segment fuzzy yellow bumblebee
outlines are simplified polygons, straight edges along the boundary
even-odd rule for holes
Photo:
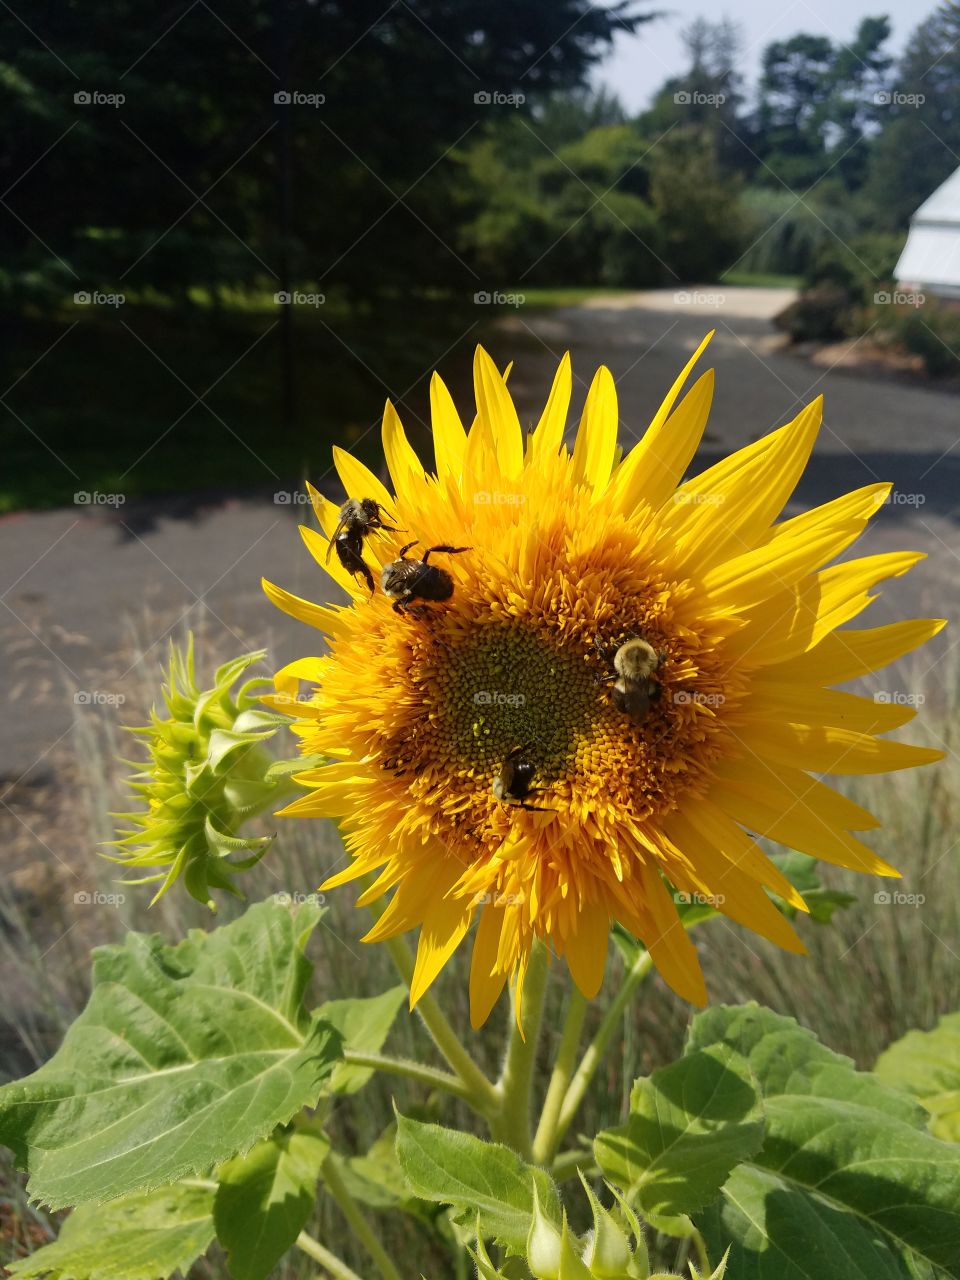
[[[473,943],[470,990],[473,1025],[484,1022],[509,977],[521,983],[535,937],[549,942],[586,996],[595,996],[603,978],[611,921],[619,921],[644,942],[664,979],[684,998],[701,1005],[707,995],[694,947],[677,917],[675,893],[708,895],[732,919],[794,952],[803,947],[767,889],[803,910],[803,901],[747,833],[762,834],[836,865],[876,874],[896,875],[856,834],[878,826],[872,815],[810,774],[862,774],[923,765],[942,753],[885,738],[915,713],[829,688],[887,664],[935,635],[943,622],[919,619],[865,630],[840,629],[865,608],[878,581],[905,573],[922,555],[907,552],[865,556],[824,568],[855,541],[890,489],[877,483],[777,523],[811,453],[820,422],[819,400],[786,425],[681,484],[701,439],[711,402],[713,373],[706,372],[679,398],[705,342],[685,367],[641,440],[621,458],[614,378],[602,367],[590,387],[572,451],[563,444],[572,385],[569,359],[562,360],[539,424],[525,434],[502,375],[482,349],[475,358],[476,417],[466,430],[442,381],[434,374],[431,391],[435,459],[431,474],[411,447],[391,404],[384,413],[383,442],[393,493],[347,452],[333,451],[346,496],[380,502],[402,531],[367,537],[362,551],[376,577],[407,542],[470,549],[441,560],[454,585],[451,598],[401,613],[326,554],[339,507],[313,493],[322,531],[301,529],[309,552],[352,597],[348,607],[313,604],[265,582],[275,605],[326,633],[330,652],[294,662],[276,675],[275,708],[289,710],[302,682],[294,726],[304,752],[331,761],[298,775],[306,791],[284,814],[340,819],[349,860],[323,887],[378,873],[359,901],[393,896],[366,940],[420,928],[412,1002],[426,990],[479,916]],[[612,696],[603,657],[638,636],[658,655],[654,679],[638,714],[625,715]],[[534,805],[503,804],[491,788],[505,760],[521,751],[537,779]]]

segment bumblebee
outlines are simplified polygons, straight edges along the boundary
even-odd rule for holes
[[[653,677],[660,665],[663,655],[659,654],[648,642],[640,637],[634,637],[627,640],[618,647],[613,656],[614,674],[604,677],[608,681],[612,681],[611,700],[616,709],[626,715],[635,723],[642,723],[649,712],[651,704],[661,697],[661,685]],[[595,642],[598,651],[605,662],[609,662],[611,649],[605,648],[597,638]]]
[[[428,563],[431,553],[461,554],[471,547],[458,547],[442,544],[429,547],[424,551],[422,559],[406,559],[406,553],[417,543],[414,541],[402,546],[398,559],[385,565],[381,572],[381,583],[384,593],[392,599],[394,612],[402,614],[416,601],[440,602],[452,597],[454,585],[452,577],[446,570]]]
[[[545,806],[529,803],[529,797],[542,789],[533,787],[533,780],[536,774],[536,766],[525,754],[529,745],[515,747],[507,754],[492,784],[492,791],[498,801],[532,811],[555,811]]]
[[[344,569],[358,577],[363,577],[371,594],[376,590],[373,576],[362,556],[364,537],[374,531],[403,532],[383,522],[383,509],[375,500],[369,498],[349,499],[340,509],[337,527],[329,540],[326,558],[327,562],[335,546],[339,561]]]

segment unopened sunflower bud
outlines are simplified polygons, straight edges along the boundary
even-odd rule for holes
[[[629,1269],[633,1260],[633,1251],[629,1238],[613,1217],[601,1204],[581,1172],[581,1180],[590,1202],[594,1225],[588,1239],[584,1255],[584,1261],[595,1280],[623,1280],[631,1274]]]
[[[709,1277],[703,1276],[691,1262],[690,1266],[692,1280],[722,1280],[726,1273],[726,1268],[730,1250],[729,1246],[717,1267]]]
[[[263,747],[284,719],[263,710],[250,690],[266,681],[248,679],[234,694],[231,690],[245,670],[264,656],[263,652],[248,653],[218,668],[211,688],[202,691],[196,683],[192,636],[184,653],[172,645],[164,692],[165,715],[153,708],[150,725],[131,730],[146,742],[150,758],[129,781],[130,788],[148,804],[144,811],[114,814],[132,826],[111,843],[122,851],[110,859],[127,868],[159,869],[127,883],[160,883],[154,902],[180,878],[192,896],[214,909],[210,891],[217,888],[241,897],[231,879],[235,874],[253,866],[263,856],[273,837],[247,837],[237,834],[244,821],[274,804],[287,787],[287,780],[270,775],[274,761]]]
[[[540,1205],[536,1181],[533,1181],[533,1217],[527,1239],[527,1264],[535,1280],[559,1280],[562,1251],[562,1236],[554,1224],[543,1212]]]
[[[593,1280],[593,1272],[587,1267],[582,1258],[577,1237],[570,1231],[565,1212],[564,1213],[561,1236],[561,1257],[557,1280]]]

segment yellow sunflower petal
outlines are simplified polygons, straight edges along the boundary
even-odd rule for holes
[[[506,982],[508,974],[507,969],[497,970],[497,959],[503,920],[503,909],[491,904],[483,907],[475,936],[471,963],[469,987],[471,1025],[476,1029],[483,1025],[500,995]]]
[[[605,971],[609,941],[610,920],[608,911],[600,904],[589,904],[582,909],[577,920],[576,931],[566,939],[564,954],[567,960],[574,981],[581,992],[588,999],[594,998],[600,989]]]
[[[467,439],[467,435],[448,389],[438,374],[434,371],[430,385],[431,419],[433,429],[435,458],[438,477],[450,476],[458,483],[462,471]]]
[[[333,446],[333,454],[334,464],[347,496],[358,499],[370,498],[379,503],[389,515],[394,502],[393,497],[379,479],[362,463],[345,450],[337,446]]]
[[[416,453],[408,441],[397,413],[391,402],[387,401],[384,412],[382,427],[382,436],[384,453],[393,483],[399,500],[411,500],[424,480],[424,469]]]
[[[523,465],[523,438],[518,416],[504,379],[487,353],[479,345],[475,351],[474,368],[474,380],[478,414],[489,426],[494,443],[502,475],[507,478],[518,477]]]
[[[879,670],[925,643],[939,633],[946,624],[946,619],[919,619],[900,622],[865,630],[839,630],[827,635],[814,647],[788,661],[772,665],[757,673],[757,680],[794,681],[800,683],[814,681],[826,684],[842,683]]]
[[[572,373],[569,353],[565,353],[559,365],[543,412],[537,426],[532,434],[530,444],[530,457],[536,460],[555,456],[563,442],[572,389]]]
[[[612,374],[604,365],[597,370],[588,392],[573,451],[572,480],[574,484],[587,483],[599,494],[603,491],[611,474],[616,450],[619,419],[616,389]]]

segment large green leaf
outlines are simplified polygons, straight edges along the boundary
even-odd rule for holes
[[[710,1243],[720,1252],[733,1239],[729,1280],[893,1280],[913,1274],[905,1256],[955,1275],[960,1273],[960,1149],[935,1140],[924,1128],[925,1114],[912,1100],[818,1043],[810,1031],[768,1009],[750,1006],[713,1008],[695,1018],[688,1043],[692,1052],[721,1042],[737,1050],[748,1059],[764,1096],[766,1131],[761,1151],[738,1168],[724,1186],[722,1203],[700,1217]]]
[[[339,1056],[340,1034],[303,1008],[303,994],[311,969],[302,947],[320,912],[304,906],[296,914],[270,901],[253,907],[235,922],[209,933],[194,931],[175,948],[155,936],[130,933],[123,944],[95,951],[92,995],[85,1010],[69,1029],[60,1050],[39,1071],[0,1090],[0,1140],[13,1148],[18,1164],[29,1172],[31,1196],[54,1207],[108,1199],[140,1189],[154,1188],[210,1168],[242,1152],[317,1099]]]
[[[482,1141],[464,1133],[398,1116],[397,1151],[402,1169],[412,1191],[421,1198],[453,1206],[471,1227],[479,1216],[482,1232],[516,1252],[524,1250],[533,1212],[533,1183],[535,1178],[542,1211],[560,1226],[561,1214],[557,1188],[545,1171],[528,1165],[507,1147]]]
[[[630,1117],[624,1126],[599,1132],[594,1143],[596,1159],[605,1176],[624,1190],[642,1212],[671,1216],[691,1213],[713,1200],[734,1167],[759,1149],[763,1135],[763,1110],[750,1069],[743,1057],[722,1044],[693,1053],[645,1078],[637,1079],[631,1094]]]
[[[960,1142],[960,1011],[942,1017],[936,1028],[929,1032],[911,1031],[881,1054],[875,1066],[875,1073],[883,1080],[910,1093],[918,1099],[930,1113],[930,1130],[944,1141]]]
[[[27,1258],[6,1264],[10,1273],[19,1278],[48,1276],[50,1280],[163,1280],[179,1271],[185,1273],[195,1260],[207,1250],[215,1235],[212,1215],[214,1184],[183,1184],[126,1196],[102,1207],[82,1206],[65,1220],[58,1239]]]
[[[400,984],[374,997],[345,999],[327,1002],[317,1010],[317,1014],[341,1033],[344,1051],[367,1054],[378,1052],[386,1039],[400,1006],[407,994],[406,985]],[[373,1070],[340,1061],[334,1071],[329,1085],[330,1091],[338,1093],[355,1093],[373,1076]]]
[[[314,1210],[322,1163],[329,1151],[329,1142],[320,1134],[292,1131],[279,1134],[254,1146],[249,1152],[226,1163],[218,1172],[219,1182],[214,1204],[214,1218],[218,1239],[227,1251],[230,1275],[236,1280],[264,1280],[294,1243]]]

